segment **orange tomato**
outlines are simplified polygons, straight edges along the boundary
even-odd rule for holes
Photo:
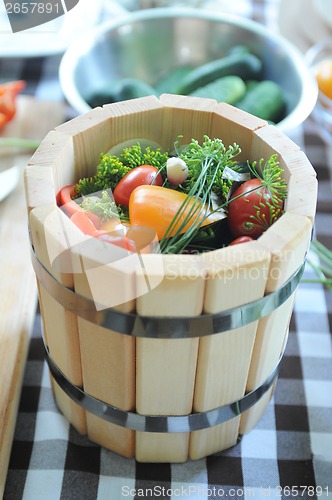
[[[332,99],[332,60],[327,59],[323,60],[317,64],[315,70],[315,74],[319,90],[328,98]]]
[[[162,239],[178,211],[186,199],[188,203],[172,228],[167,234],[168,237],[173,236],[179,229],[181,233],[186,232],[192,225],[200,209],[203,208],[201,203],[197,200],[193,198],[189,200],[187,195],[181,192],[168,188],[151,185],[143,185],[138,187],[132,192],[129,202],[129,216],[131,226],[141,226],[153,228],[157,234],[158,240]],[[220,219],[219,213],[212,213],[202,223],[202,227]],[[195,213],[191,219],[185,220],[189,213]],[[198,217],[201,221],[206,214],[203,209],[203,213]],[[181,223],[184,226],[180,229]]]

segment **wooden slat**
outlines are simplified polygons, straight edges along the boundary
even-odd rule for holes
[[[87,393],[111,405],[124,410],[133,410],[135,406],[135,339],[93,324],[81,318],[77,318],[79,333],[80,349],[82,360],[83,381],[84,389]],[[74,275],[75,291],[79,294],[95,301],[100,309],[102,297],[112,298],[112,303],[106,305],[125,312],[133,312],[135,308],[134,291],[132,287],[136,262],[130,268],[130,260],[126,261],[125,256],[123,264],[107,264],[105,255],[103,259],[104,265],[100,265],[98,261],[84,254],[84,247],[81,255],[84,273]],[[88,437],[103,446],[128,457],[132,457],[134,453],[134,432],[112,424],[86,412]],[[125,297],[127,290],[130,294],[130,299],[123,304],[121,297]],[[98,250],[93,255],[98,259]],[[116,297],[120,298],[119,302],[113,301]],[[113,245],[105,244],[112,249]],[[100,243],[96,239],[93,243]],[[97,290],[97,296],[93,292]],[[123,249],[123,254],[127,253]]]
[[[275,290],[283,284],[298,268],[302,263],[309,245],[312,227],[311,219],[287,211],[282,217],[271,226],[259,239],[259,243],[269,251],[272,257],[266,289],[267,293]],[[254,389],[266,380],[276,366],[287,338],[290,319],[293,307],[294,293],[285,303],[268,316],[259,321],[256,338],[248,380],[247,391]],[[264,403],[260,403],[243,415],[240,430],[241,434],[249,432],[259,419],[268,401],[267,395]]]
[[[136,404],[137,412],[146,415],[184,415],[191,412],[193,396],[198,344],[198,338],[190,339],[160,339],[138,338],[136,352]],[[150,255],[150,273],[154,269],[154,275],[161,277],[162,281],[158,286],[137,298],[137,313],[141,315],[156,316],[191,316],[198,315],[202,312],[204,292],[204,277],[200,260],[194,257],[174,255],[164,255],[161,263],[161,256],[155,255]],[[136,460],[143,462],[184,462],[188,457],[189,433],[175,433],[171,435],[164,433],[148,433],[136,432]],[[146,288],[146,274],[144,269],[137,269],[137,287],[139,295],[141,287]]]
[[[237,400],[244,395],[258,321],[254,321],[244,327],[201,338],[199,346],[194,403],[194,411],[206,411]],[[207,281],[204,304],[204,313],[217,313],[246,303],[258,299],[264,295],[270,258],[270,254],[266,251],[256,242],[229,247],[202,255],[207,271]],[[198,459],[229,447],[235,444],[238,438],[240,417],[234,417],[231,421],[215,426],[210,429],[193,432],[190,438],[190,458]]]
[[[77,117],[56,128],[57,132],[72,137],[74,152],[74,178],[78,179],[86,176],[94,175],[99,161],[100,154],[105,153],[112,147],[128,139],[135,138],[145,138],[159,142],[160,136],[162,106],[157,98],[152,96],[143,98],[106,105],[102,108],[96,108],[85,114]]]
[[[98,327],[78,317],[84,386],[84,391],[111,405],[124,410],[133,410],[135,403],[135,342],[133,338]],[[132,457],[134,453],[134,432],[109,423],[87,412],[87,431],[89,439],[126,457]]]
[[[218,137],[222,139],[226,148],[235,143],[239,145],[241,149],[241,154],[237,157],[238,161],[244,161],[251,160],[250,156],[254,131],[266,126],[267,126],[267,122],[251,115],[226,103],[219,103],[214,110],[211,128],[211,137]]]
[[[75,181],[83,177],[88,177],[96,174],[96,166],[98,165],[100,153],[107,151],[107,145],[109,140],[108,133],[108,128],[105,124],[108,116],[102,108],[96,108],[91,111],[83,115],[81,115],[57,127],[56,131],[64,135],[72,138],[73,144],[73,164],[68,166],[68,160],[65,161],[66,167],[62,166],[62,168],[69,168],[70,174]]]
[[[286,154],[280,155],[278,159],[281,167],[284,171],[283,175],[287,182],[288,182],[291,175],[297,176],[301,175],[305,177],[311,176],[316,177],[316,171],[303,151],[297,149],[292,146],[291,150],[287,150]],[[255,137],[254,139],[255,143],[257,139],[259,141],[262,139]]]
[[[276,153],[287,162],[287,157],[292,154],[300,151],[300,147],[284,134],[275,127],[276,126],[268,125],[256,130],[253,138],[251,150],[251,156],[250,160],[258,160],[262,158],[266,160],[273,154]]]
[[[82,373],[76,316],[61,305],[50,295],[41,283],[39,283],[39,292],[43,324],[47,345],[54,361],[71,382],[82,388]],[[74,234],[76,229],[76,238],[80,238],[78,231],[62,211],[53,205],[36,207],[30,211],[29,220],[31,233],[37,258],[56,279],[65,286],[71,287],[74,279],[70,273],[62,272],[62,268],[55,266],[56,256],[66,252],[70,246],[70,240],[68,234]],[[86,433],[86,427],[84,411],[75,403],[69,400],[62,390],[57,389],[56,398],[60,409],[80,433]],[[67,234],[66,227],[69,229]]]
[[[267,231],[259,238],[259,242],[270,251],[272,256],[266,292],[274,291],[288,279],[302,263],[309,245],[316,203],[317,187],[314,171],[310,163],[297,145],[273,126],[268,126],[255,132],[253,139],[251,157],[257,160],[261,158],[268,159],[272,153],[277,153],[280,165],[284,170],[284,177],[288,184],[288,198],[285,204],[286,213]],[[268,316],[260,320],[257,332],[252,364],[250,369],[247,388],[248,392],[264,382],[264,381],[276,366],[287,339],[290,319],[292,312],[294,299],[294,295],[280,307]],[[273,392],[273,387],[265,397],[242,417],[240,429],[241,433],[249,432],[256,424],[264,412]]]
[[[179,136],[184,136],[180,139],[181,144],[188,144],[193,139],[197,139],[200,143],[204,139],[204,135],[210,136],[211,125],[212,121],[213,111],[216,105],[216,101],[212,99],[205,99],[196,97],[182,96],[177,96],[169,94],[164,94],[159,98],[164,107],[163,114],[163,118],[164,122],[162,135],[163,139],[162,143],[172,150],[174,142]]]
[[[37,206],[46,205],[51,203],[55,203],[55,197],[62,187],[75,181],[73,164],[74,166],[74,161],[73,157],[74,153],[72,138],[60,133],[56,131],[50,131],[44,139],[37,150],[31,158],[25,171],[25,187],[28,210]],[[67,164],[66,168],[62,167]]]
[[[109,118],[108,127],[109,139],[110,147],[119,144],[124,141],[132,139],[148,139],[156,142],[164,147],[169,145],[163,143],[161,132],[162,121],[163,117],[163,104],[154,96],[144,97],[105,105],[104,109]]]
[[[318,189],[318,182],[315,176],[297,174],[299,175],[291,175],[291,176],[288,182],[288,188],[290,194],[285,202],[285,210],[296,214],[308,217],[313,223],[316,212]]]

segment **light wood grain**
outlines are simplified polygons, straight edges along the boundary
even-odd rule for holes
[[[291,277],[302,263],[309,245],[312,227],[311,219],[287,211],[281,218],[272,225],[268,232],[264,233],[259,240],[260,244],[270,251],[272,257],[266,289],[267,293],[275,290]],[[294,293],[286,302],[270,314],[259,321],[248,379],[247,391],[254,389],[264,382],[277,365],[288,335],[289,326],[295,295]],[[268,403],[268,395],[264,397],[265,403],[261,402],[241,416],[240,434],[249,432],[261,417],[264,408]],[[271,397],[273,389],[269,391]]]
[[[253,321],[244,327],[201,338],[199,344],[199,349],[195,388],[194,411],[206,411],[237,400],[244,395],[258,321]],[[264,294],[270,259],[270,254],[266,251],[256,241],[247,244],[237,245],[202,255],[207,272],[207,280],[204,303],[204,312],[212,314],[239,306],[262,297]],[[190,441],[190,458],[198,459],[229,447],[236,443],[239,432],[240,417],[234,417],[231,421],[213,427],[209,429],[191,433]]]
[[[291,168],[287,160],[288,156],[300,151],[300,147],[278,129],[271,125],[267,125],[267,126],[257,129],[254,134],[252,142],[251,155],[250,160],[258,160],[262,158],[266,160],[273,154],[277,153],[280,158],[284,158],[287,163],[288,168]]]
[[[181,144],[189,144],[193,138],[200,142],[204,139],[204,135],[210,135],[213,112],[216,105],[216,101],[212,99],[205,99],[196,97],[182,96],[176,96],[168,94],[164,94],[159,98],[164,107],[163,112],[163,120],[162,143],[172,150],[174,143],[178,136],[182,136],[180,140]]]
[[[77,348],[82,364],[82,379],[84,390],[93,396],[123,410],[133,410],[135,405],[135,339],[95,325],[77,316],[79,343]],[[124,249],[90,238],[89,242],[77,248],[77,256],[82,264],[81,272],[73,274],[74,288],[77,293],[94,301],[98,309],[112,307],[123,312],[134,312],[135,306],[134,271],[136,265],[135,254],[131,259]],[[76,179],[88,175],[94,175],[101,151],[105,152],[114,145],[114,141],[120,142],[127,138],[125,134],[131,119],[138,116],[137,133],[141,128],[143,122],[148,122],[148,113],[144,113],[145,99],[139,103],[129,103],[120,107],[124,113],[119,115],[118,106],[98,108],[59,127],[56,132],[72,137],[74,152],[74,163],[67,165]],[[87,434],[90,439],[127,457],[134,456],[134,432],[114,425],[86,412]]]
[[[123,410],[133,410],[135,406],[135,339],[93,324],[83,319],[78,317],[79,345],[79,350],[81,354],[84,390],[95,397]],[[130,269],[127,262],[121,268],[121,263],[98,265],[98,260],[94,262],[85,256],[82,260],[83,264],[83,273],[74,275],[75,291],[81,295],[91,299],[100,304],[103,298],[118,297],[119,302],[112,301],[112,308],[126,312],[133,312],[135,306],[131,285],[134,278],[134,269]],[[88,437],[107,448],[131,458],[134,454],[134,432],[109,423],[86,412]],[[123,303],[121,297],[125,296],[128,290],[131,298]],[[114,296],[108,293],[109,290],[114,292]],[[92,292],[97,289],[97,296]],[[123,296],[121,290],[125,291]],[[94,252],[97,257],[98,252]]]
[[[56,202],[56,195],[62,187],[75,182],[73,163],[74,165],[73,155],[74,151],[71,137],[52,130],[45,137],[37,150],[31,158],[25,173],[25,187],[28,210],[35,207]],[[64,164],[68,165],[67,168],[61,168]]]
[[[184,415],[190,413],[192,409],[198,342],[198,338],[190,339],[158,339],[138,338],[136,350],[136,404],[137,412],[146,415]],[[158,316],[194,316],[202,313],[205,279],[200,260],[194,257],[175,255],[162,255],[162,265],[160,265],[160,256],[152,255],[148,258],[155,260],[155,275],[161,275],[162,281],[157,287],[142,295],[137,298],[137,311],[139,315]],[[136,460],[143,462],[182,462],[188,459],[189,433],[178,433],[171,435],[164,433],[146,433],[136,432]],[[137,288],[145,287],[145,271],[137,269]]]
[[[156,142],[163,147],[169,147],[163,141],[161,131],[163,115],[163,107],[161,102],[154,96],[148,96],[132,100],[104,105],[104,109],[109,118],[108,130],[110,147],[119,144],[124,141],[132,139],[146,138]]]
[[[63,307],[44,287],[40,282],[38,285],[44,332],[48,349],[53,360],[68,379],[75,385],[83,387],[82,371],[79,344],[77,320],[76,315]],[[50,273],[63,285],[69,287],[73,287],[73,274],[64,272],[57,264],[56,256],[65,253],[71,246],[70,235],[74,234],[80,239],[79,231],[70,221],[68,217],[55,205],[36,207],[30,211],[29,216],[30,229],[37,258]],[[86,433],[85,412],[74,402],[69,400],[68,396],[60,389],[56,387],[56,399],[59,407],[67,418],[82,434]]]
[[[1,159],[7,162],[7,166],[15,164],[20,166],[22,174],[18,185],[14,192],[0,204],[0,257],[1,271],[0,294],[1,298],[0,311],[0,467],[0,498],[3,494],[15,426],[30,334],[36,311],[37,301],[37,289],[35,277],[30,258],[30,249],[28,229],[28,223],[23,180],[23,167],[28,163],[31,153],[22,154],[18,150],[6,149],[1,152],[8,157]],[[18,96],[18,110],[14,120],[1,130],[1,136],[14,137],[41,140],[49,129],[60,123],[63,119],[63,105],[45,101],[40,101],[28,96]]]
[[[314,170],[297,145],[273,126],[267,126],[255,132],[252,144],[252,159],[269,158],[271,154],[277,153],[280,164],[284,171],[283,175],[287,182],[287,197],[284,215],[269,228],[259,239],[259,243],[265,247],[271,254],[271,262],[266,289],[266,293],[274,291],[289,279],[303,262],[309,245],[316,205],[317,191],[317,183]],[[294,293],[284,304],[259,321],[248,380],[247,391],[255,389],[272,373],[277,364],[287,339],[295,295]],[[256,424],[264,412],[273,392],[272,387],[265,396],[251,409],[242,415],[240,429],[241,434],[249,432]]]
[[[218,137],[222,139],[226,147],[235,143],[239,145],[241,149],[241,153],[237,158],[238,161],[243,161],[252,160],[251,155],[252,142],[253,138],[253,133],[260,128],[267,126],[267,122],[259,118],[253,116],[248,113],[234,107],[226,103],[219,103],[214,109],[211,127],[211,137]]]
[[[105,153],[113,146],[128,139],[147,138],[159,142],[162,107],[157,98],[152,96],[123,102],[106,105],[102,108],[96,108],[67,122],[56,128],[56,131],[70,137],[73,142],[73,169],[70,169],[75,180],[83,177],[94,175],[99,161],[100,154]]]

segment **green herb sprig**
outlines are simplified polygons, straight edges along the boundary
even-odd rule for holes
[[[270,199],[261,194],[260,199],[258,204],[254,206],[256,213],[251,215],[247,223],[247,226],[252,225],[252,226],[261,228],[265,231],[277,220],[279,219],[283,212],[284,201],[287,197],[287,181],[282,177],[283,169],[279,166],[278,155],[273,153],[266,162],[262,157],[258,162],[255,161],[250,164],[248,160],[247,165],[252,177],[260,179],[263,187],[265,187],[270,197]],[[268,217],[266,213],[266,208],[268,212]]]
[[[86,196],[93,193],[110,189],[114,190],[119,181],[133,168],[141,165],[148,164],[154,166],[161,171],[164,167],[168,158],[168,154],[161,151],[160,148],[153,150],[148,146],[143,150],[138,142],[129,147],[125,148],[119,156],[102,153],[99,160],[96,170],[96,175],[89,177],[80,179],[76,185],[75,190],[77,197]]]
[[[80,205],[83,210],[97,215],[100,221],[104,222],[114,217],[118,217],[122,214],[119,213],[119,209],[113,199],[107,191],[102,191],[101,196],[90,196],[84,197]]]
[[[213,187],[217,186],[217,181],[226,166],[231,168],[238,164],[234,158],[240,154],[241,150],[237,143],[226,148],[220,139],[215,139],[211,140],[208,136],[204,136],[204,141],[201,146],[197,140],[192,139],[191,143],[180,150],[178,141],[175,142],[175,150],[178,154],[186,163],[191,174],[181,187],[188,195],[176,213],[172,221],[160,242],[159,249],[160,253],[182,253],[194,238],[201,227],[203,222],[210,214],[214,212],[212,208],[212,199]],[[190,223],[190,228],[183,233],[183,229]],[[170,237],[175,227],[177,228],[172,237]],[[227,193],[223,192],[224,197]],[[228,194],[229,187],[227,187]]]
[[[332,291],[332,251],[316,239],[311,240],[310,249],[314,255],[318,256],[319,262],[317,265],[310,257],[307,257],[306,262],[312,269],[315,273],[317,277],[316,279],[308,278],[302,278],[302,281],[308,283],[318,283],[324,285],[328,290]]]
[[[259,161],[248,162],[248,167],[253,177],[259,178],[270,194],[272,203],[274,205],[278,205],[280,201],[285,200],[287,196],[287,182],[282,176],[284,170],[280,167],[278,159],[278,154],[272,154],[266,162],[262,157]]]
[[[237,144],[230,145],[227,149],[221,139],[211,139],[205,135],[203,143],[200,145],[198,141],[193,139],[189,144],[182,147],[179,144],[179,138],[175,143],[175,151],[178,156],[185,161],[188,167],[188,175],[186,181],[177,188],[188,195],[197,189],[199,184],[203,189],[207,189],[216,194],[222,201],[226,201],[230,189],[233,181],[223,178],[223,173],[226,166],[230,168],[236,169],[238,164],[236,157],[240,154],[241,150]],[[202,174],[203,165],[207,162],[209,163],[208,167]]]

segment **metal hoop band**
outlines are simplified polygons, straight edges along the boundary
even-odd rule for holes
[[[84,409],[109,422],[128,429],[144,432],[165,432],[169,433],[180,432],[188,432],[211,428],[217,425],[228,421],[249,409],[262,398],[273,385],[277,378],[282,354],[276,367],[264,383],[252,391],[246,394],[241,398],[229,404],[224,405],[211,410],[182,416],[151,416],[141,415],[134,412],[125,411],[107,404],[97,399],[86,393],[80,388],[72,384],[61,371],[50,356],[47,348],[44,342],[45,354],[46,360],[53,378],[62,390],[75,402]]]
[[[37,278],[54,299],[64,307],[78,316],[104,328],[120,333],[136,337],[155,338],[190,338],[207,336],[238,328],[260,319],[269,314],[281,305],[295,292],[304,271],[305,261],[282,286],[275,291],[259,299],[235,308],[215,314],[204,314],[193,317],[152,317],[142,316],[132,313],[124,313],[111,309],[97,311],[94,302],[76,293],[63,285],[52,276],[37,258],[32,250],[32,262]]]

